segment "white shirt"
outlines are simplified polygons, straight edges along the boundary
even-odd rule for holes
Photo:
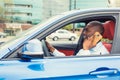
[[[78,53],[77,52],[76,56],[81,56],[84,55],[82,56],[87,55],[105,55],[110,53],[108,51],[102,43],[103,42],[99,42],[96,46],[97,47],[94,47],[89,50],[80,49]],[[65,54],[61,52],[59,52],[59,51],[55,49],[53,53],[54,56],[65,56]]]

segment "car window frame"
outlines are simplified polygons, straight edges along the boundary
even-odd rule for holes
[[[109,13],[108,15],[107,13],[103,13],[103,14],[94,14],[94,15],[93,14],[87,15],[86,16],[81,16],[81,17],[79,17],[79,21],[80,19],[82,20],[82,19],[90,19],[91,18],[91,15],[92,15],[93,18],[95,18],[95,17],[111,17],[114,18],[115,20],[114,20],[116,22],[116,21],[118,17],[116,15],[119,15],[115,13]],[[114,53],[112,48],[110,53]],[[73,21],[73,22],[75,21],[74,19],[71,20],[71,22]],[[76,18],[75,19],[78,19],[78,17]],[[69,22],[69,21],[66,21]],[[80,40],[81,38],[79,39]],[[113,45],[114,48],[114,45]],[[81,18],[81,17],[83,17]],[[64,24],[62,23],[62,24]],[[74,21],[73,20],[74,20]],[[71,24],[71,23],[70,23]],[[61,27],[62,28],[62,27]],[[114,34],[115,35],[115,34]],[[81,40],[82,41],[82,40]],[[79,41],[78,41],[79,42]],[[115,41],[114,42],[115,42]]]

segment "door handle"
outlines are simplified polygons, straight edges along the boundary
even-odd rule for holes
[[[114,75],[119,73],[118,69],[113,68],[101,67],[99,68],[96,69],[96,70],[89,72],[89,75],[93,75],[96,76],[94,75],[99,76],[107,76]]]

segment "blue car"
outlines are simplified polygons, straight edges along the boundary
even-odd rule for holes
[[[63,13],[56,16],[42,23],[36,25],[20,33],[10,40],[0,45],[0,80],[17,80],[21,79],[30,80],[120,80],[120,47],[119,43],[120,35],[119,36],[120,28],[120,9],[114,9],[110,8],[112,9],[102,9],[76,10]],[[103,23],[105,29],[105,33],[104,33],[102,42],[106,48],[110,53],[106,55],[96,55],[86,56],[88,55],[82,56],[75,56],[82,44],[83,35],[82,34],[83,30],[88,22],[92,21],[96,21],[95,20],[99,21]],[[74,33],[78,35],[77,36],[76,40],[72,41],[62,39],[60,40],[55,41],[51,40],[48,36],[58,30],[59,29],[65,29]],[[52,55],[46,45],[46,40],[58,50],[64,53],[66,56],[57,57]],[[28,47],[30,48],[25,48]]]

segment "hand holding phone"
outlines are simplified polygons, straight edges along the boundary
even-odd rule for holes
[[[83,43],[83,49],[85,50],[89,50],[91,48],[95,47],[98,42],[102,39],[102,35],[98,32],[95,32],[92,36],[85,39]]]
[[[96,33],[93,35],[93,38],[92,45],[96,46],[97,43],[102,39],[102,35],[98,32],[94,32]]]

